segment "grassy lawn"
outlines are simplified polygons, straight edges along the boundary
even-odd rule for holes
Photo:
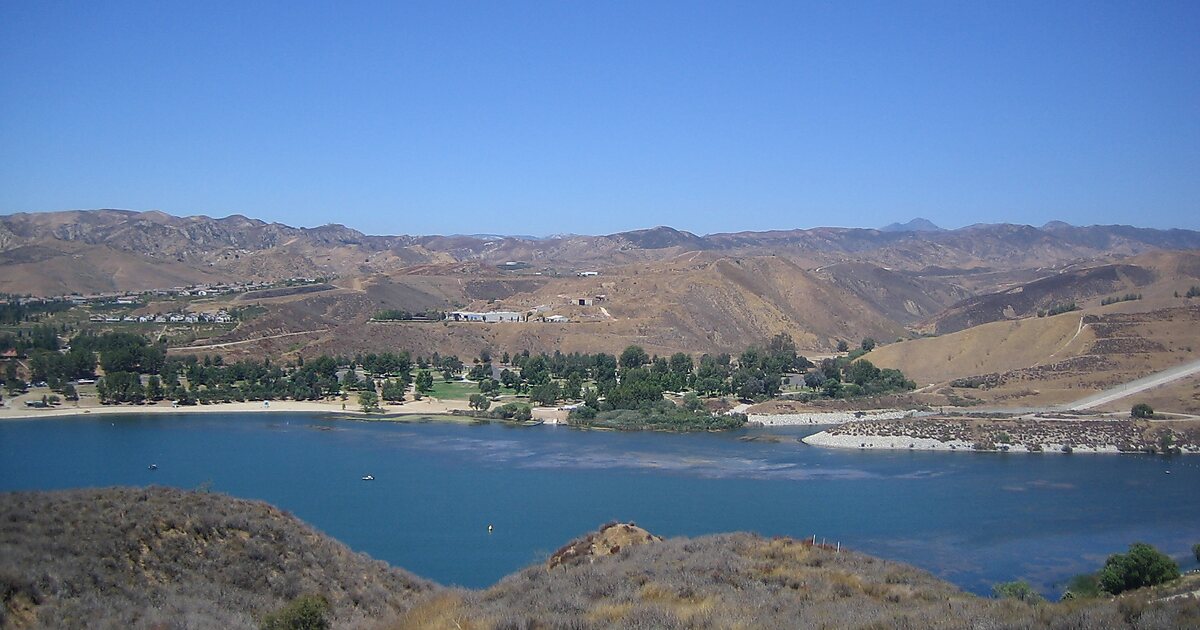
[[[467,400],[471,394],[475,394],[480,393],[476,382],[462,382],[458,381],[447,383],[439,378],[435,378],[433,385],[433,389],[430,395],[436,398],[447,400]],[[511,395],[516,392],[512,389],[501,387],[499,393],[503,395]]]
[[[476,394],[480,392],[476,383],[453,382],[447,383],[440,379],[435,379],[433,385],[433,390],[428,394],[436,398],[452,400],[467,400],[471,394]]]

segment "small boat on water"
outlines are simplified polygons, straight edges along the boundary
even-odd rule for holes
[[[158,468],[157,464],[153,464],[153,463],[148,466],[149,471],[150,470],[157,470]]]
[[[538,426],[543,424],[545,420],[537,419],[532,419],[521,422],[521,425],[527,427]]]
[[[361,478],[364,481],[373,481],[375,478],[371,475],[366,475]]]

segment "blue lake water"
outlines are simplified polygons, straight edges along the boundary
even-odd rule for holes
[[[615,433],[544,426],[529,428],[444,422],[354,422],[301,414],[113,415],[109,416],[0,422],[0,491],[153,484],[212,490],[274,503],[357,550],[441,583],[480,587],[544,557],[569,540],[611,519],[631,520],[662,536],[693,535],[740,530],[838,541],[849,548],[917,565],[974,592],[987,593],[995,582],[1024,578],[1055,596],[1068,576],[1098,568],[1110,553],[1122,551],[1133,541],[1150,542],[1192,568],[1191,545],[1200,541],[1200,458],[1129,455],[996,454],[827,450],[799,444],[796,439],[816,429],[754,429],[718,434]],[[757,433],[784,436],[780,444],[738,440]]]

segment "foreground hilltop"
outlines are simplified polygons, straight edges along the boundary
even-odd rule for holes
[[[360,627],[373,620],[405,612],[420,595],[434,590],[436,585],[353,551],[272,506],[216,494],[149,487],[76,490],[47,493],[10,493],[0,495],[0,592],[4,599],[0,614],[1,628],[254,628],[262,616],[307,593],[321,593],[331,604],[330,616],[339,627]]]
[[[1150,593],[1140,592],[1114,600],[1080,600],[1055,605],[977,598],[910,566],[796,541],[737,534],[663,540],[630,524],[615,524],[565,546],[545,563],[533,565],[482,591],[443,588],[354,553],[269,505],[216,495],[159,488],[119,489],[0,494],[0,627],[252,628],[292,602],[324,597],[333,627],[426,628],[711,628],[742,627],[1082,628],[1101,627],[1173,628],[1193,626],[1200,620],[1200,605],[1188,597],[1152,602]]]

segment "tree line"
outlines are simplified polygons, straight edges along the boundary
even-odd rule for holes
[[[707,397],[732,395],[749,401],[777,397],[787,379],[801,379],[810,389],[808,396],[848,397],[914,388],[898,370],[879,369],[862,357],[864,349],[816,364],[799,354],[790,336],[780,333],[764,344],[751,346],[736,357],[723,354],[653,356],[634,344],[617,355],[602,353],[503,353],[496,368],[491,351],[482,351],[469,368],[458,356],[436,354],[414,357],[409,352],[387,352],[297,359],[294,364],[275,364],[268,358],[227,363],[219,356],[167,355],[165,344],[131,332],[79,333],[70,339],[68,351],[59,351],[56,331],[45,331],[41,349],[30,356],[31,380],[44,381],[57,391],[73,380],[95,377],[98,366],[105,374],[96,386],[103,402],[136,402],[169,399],[183,403],[286,399],[309,400],[366,391],[387,402],[401,402],[412,384],[418,397],[433,391],[436,375],[449,382],[463,375],[476,383],[482,395],[490,398],[505,390],[529,396],[531,402],[548,406],[564,400],[581,401],[594,410],[637,409],[663,399],[663,392],[692,392]]]

